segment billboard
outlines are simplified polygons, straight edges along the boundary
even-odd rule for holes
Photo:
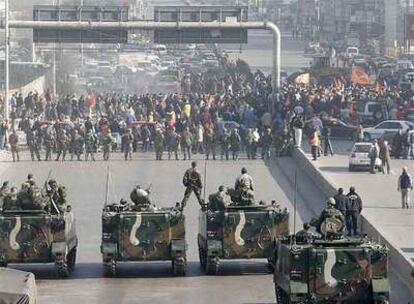
[[[235,24],[248,21],[248,8],[244,6],[182,6],[158,6],[154,8],[154,22],[207,22]],[[154,42],[164,44],[179,44],[192,43],[201,44],[206,43],[210,44],[215,43],[223,44],[227,43],[232,44],[248,43],[247,29],[235,28],[237,29],[209,29],[182,29],[154,30]]]
[[[128,22],[128,7],[122,6],[105,6],[101,7],[97,6],[45,6],[34,6],[33,11],[33,21],[54,21],[77,22],[81,21],[96,22]],[[114,44],[123,43],[127,43],[128,39],[128,31],[116,29],[102,30],[76,30],[42,29],[33,29],[33,43],[109,43]]]

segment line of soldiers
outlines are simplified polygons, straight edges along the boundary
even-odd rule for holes
[[[4,181],[0,189],[0,211],[27,210],[43,210],[55,214],[63,213],[66,209],[66,190],[64,186],[59,186],[55,180],[51,179],[47,181],[42,189],[35,182],[32,174],[28,174],[27,179],[22,185],[20,189],[14,186],[10,187],[8,181]]]

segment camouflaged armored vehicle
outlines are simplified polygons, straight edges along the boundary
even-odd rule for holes
[[[173,273],[175,275],[183,276],[186,272],[186,252],[187,246],[185,238],[185,216],[179,208],[140,208],[136,206],[131,208],[125,208],[125,206],[115,205],[105,205],[102,216],[102,241],[101,250],[104,268],[106,276],[115,276],[117,273],[117,262],[144,261],[164,261],[171,260]]]
[[[287,210],[281,210],[276,204],[268,205],[255,204],[251,205],[239,206],[233,203],[222,210],[217,211],[213,211],[209,209],[201,210],[199,216],[199,226],[198,243],[200,263],[206,274],[214,275],[218,273],[221,259],[227,260],[234,259],[268,259],[272,253],[275,238],[281,236],[289,234],[289,215]]]
[[[0,197],[0,204],[1,208],[0,217],[0,266],[5,267],[10,263],[53,263],[58,277],[67,277],[74,268],[76,261],[76,254],[78,242],[76,232],[74,215],[71,210],[71,207],[62,202],[57,201],[58,194],[50,192],[47,194],[42,194],[40,189],[32,185],[31,187],[27,186],[13,196],[13,191],[4,196]],[[61,193],[63,188],[59,188]]]
[[[383,304],[388,303],[389,295],[388,266],[387,261],[388,249],[384,246],[371,242],[367,238],[351,237],[345,237],[341,234],[342,224],[335,219],[328,219],[323,222],[320,230],[323,235],[302,236],[294,236],[282,238],[276,241],[274,254],[272,256],[272,261],[274,268],[274,281],[277,304],[298,303],[310,303]]]

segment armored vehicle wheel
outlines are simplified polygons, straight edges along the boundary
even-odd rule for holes
[[[211,256],[206,258],[205,271],[206,274],[209,275],[217,275],[219,270],[219,258],[217,257]]]
[[[289,300],[288,296],[285,291],[276,285],[275,287],[276,303],[279,304],[291,304],[290,300]]]
[[[65,256],[62,256],[60,255],[55,258],[55,272],[58,278],[67,278],[69,275],[69,269],[67,259],[67,258],[69,255]]]
[[[172,259],[172,266],[173,274],[176,276],[185,276],[186,272],[186,259],[183,257],[177,257]]]
[[[115,277],[117,274],[117,264],[114,258],[111,259],[103,262],[104,271],[104,275],[107,277]]]
[[[75,270],[76,261],[77,251],[77,247],[74,247],[69,253],[67,257],[67,265],[69,272],[73,272],[74,268]]]

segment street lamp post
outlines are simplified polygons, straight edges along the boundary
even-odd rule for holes
[[[10,69],[9,62],[10,35],[9,28],[9,0],[5,0],[5,84],[4,105],[4,119],[8,119],[9,115],[9,67]]]

